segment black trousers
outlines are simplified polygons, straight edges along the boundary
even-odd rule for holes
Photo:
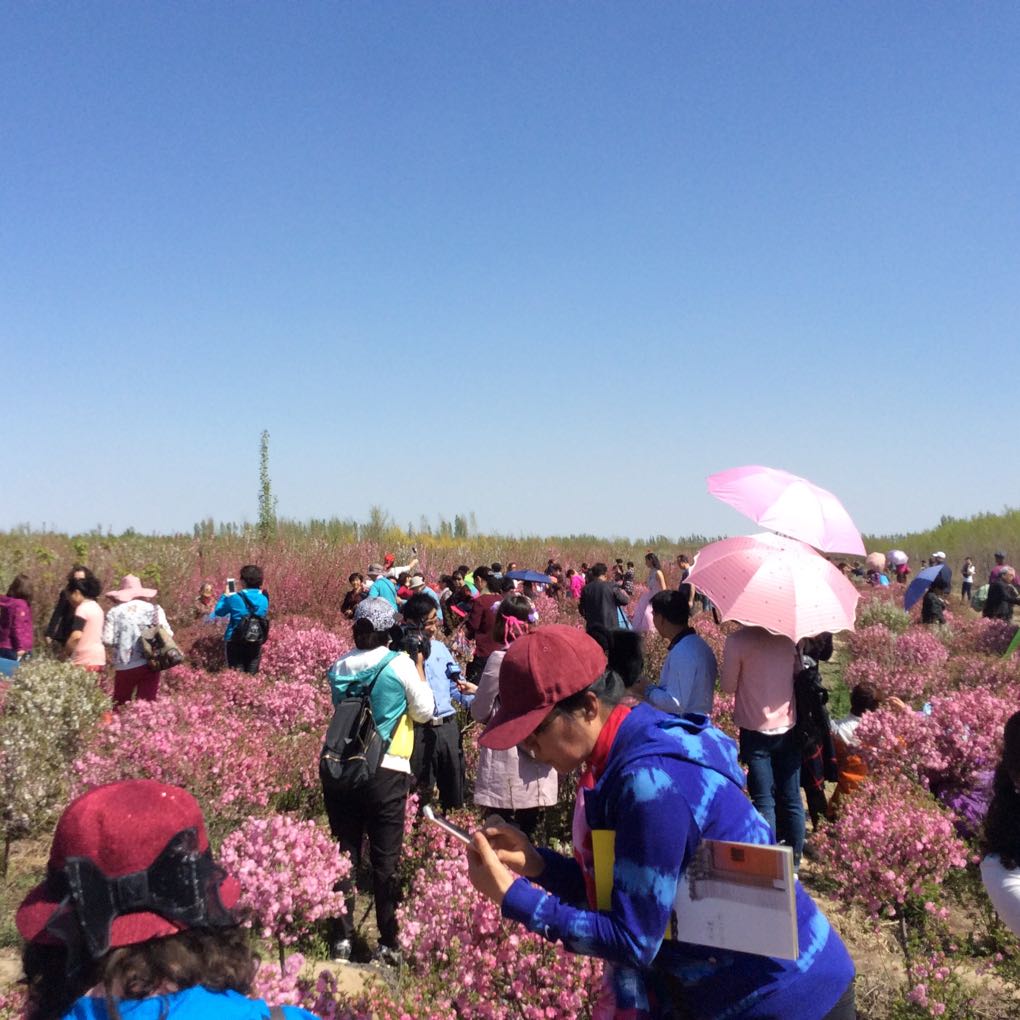
[[[852,980],[831,1011],[822,1020],[856,1020],[857,1014],[855,1003],[855,982]]]
[[[456,715],[452,714],[443,719],[440,725],[418,724],[414,726],[415,736],[411,767],[417,782],[417,792],[423,805],[430,802],[433,786],[438,786],[440,803],[444,812],[463,807],[465,780],[461,734]]]
[[[346,899],[347,913],[336,920],[337,937],[351,939],[354,933],[355,875],[361,860],[363,837],[368,837],[376,915],[380,944],[392,948],[397,948],[397,926],[396,913],[400,888],[398,868],[404,835],[404,818],[410,778],[408,774],[380,767],[375,776],[361,788],[339,797],[324,789],[324,799],[331,830],[342,850],[350,855],[353,867],[351,875],[342,888]]]
[[[227,641],[225,645],[227,666],[249,674],[258,674],[263,644],[244,644]]]

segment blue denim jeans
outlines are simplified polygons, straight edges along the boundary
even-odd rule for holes
[[[741,728],[739,736],[740,759],[748,766],[748,791],[756,808],[780,840],[790,845],[793,851],[795,864],[799,866],[805,835],[805,815],[800,789],[801,750],[794,730],[778,735],[768,735]]]

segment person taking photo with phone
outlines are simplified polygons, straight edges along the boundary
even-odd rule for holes
[[[224,636],[227,667],[251,674],[258,674],[262,648],[268,628],[269,601],[262,588],[264,578],[262,568],[252,563],[242,567],[239,574],[242,588],[234,592],[232,579],[227,582],[224,593],[219,599],[213,612],[215,617],[228,617],[229,621]],[[252,636],[249,628],[243,626],[250,616],[262,621],[262,640],[248,640]]]
[[[497,824],[475,833],[468,854],[469,878],[477,890],[500,906],[502,915],[573,952],[599,957],[607,962],[594,1017],[636,1020],[796,1018],[800,1020],[854,1020],[854,965],[840,938],[800,884],[795,881],[798,958],[793,960],[688,943],[669,936],[679,882],[705,838],[764,845],[772,843],[768,827],[744,794],[744,778],[733,741],[702,716],[674,716],[645,705],[622,705],[623,683],[594,639],[571,627],[551,624],[515,641],[506,653],[499,674],[499,706],[478,742],[500,750],[516,746],[565,776],[580,771],[573,827],[574,857],[535,847],[518,828]],[[612,880],[609,909],[597,909],[598,853]]]

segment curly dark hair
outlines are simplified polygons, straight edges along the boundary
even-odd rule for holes
[[[985,854],[998,854],[1004,867],[1011,870],[1020,867],[1020,792],[1016,789],[1020,782],[1020,712],[1016,712],[1005,724],[1003,756],[994,773],[992,796],[984,827],[983,849]]]
[[[75,1001],[97,985],[119,989],[119,998],[142,999],[157,995],[168,986],[184,989],[200,985],[217,992],[231,990],[248,995],[260,960],[252,951],[249,931],[239,926],[218,930],[192,929],[170,936],[112,950],[99,960],[81,969],[72,980],[66,973],[66,951],[63,947],[27,942],[23,952],[23,967],[28,987],[27,1020],[55,1020],[68,1012]],[[107,1011],[112,1020],[121,1020],[114,998],[107,992]]]

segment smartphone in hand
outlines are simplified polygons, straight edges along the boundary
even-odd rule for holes
[[[236,582],[234,578],[228,578],[226,581],[226,590],[228,594],[234,594],[236,591]]]
[[[428,805],[423,808],[423,816],[429,821],[437,825],[446,832],[466,845],[470,845],[471,841],[471,836],[466,830],[450,822],[442,816],[435,814],[431,806]]]

